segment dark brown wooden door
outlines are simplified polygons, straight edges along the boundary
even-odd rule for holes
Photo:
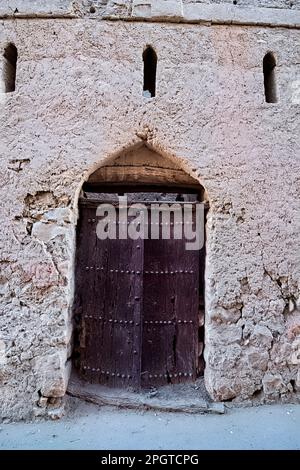
[[[89,381],[118,387],[125,386],[140,386],[141,360],[141,305],[140,301],[142,285],[143,251],[141,243],[131,240],[98,240],[96,233],[96,226],[95,207],[82,207],[78,235],[77,263],[76,276],[76,309],[81,317],[80,340],[80,372]]]
[[[96,233],[96,205],[84,203],[80,208],[80,220],[77,236],[75,311],[80,317],[80,374],[90,382],[105,384],[114,387],[131,387],[135,388],[190,381],[194,380],[199,372],[199,352],[203,339],[199,338],[199,319],[203,318],[199,303],[199,290],[201,286],[199,264],[203,256],[203,251],[186,251],[184,239],[152,240],[98,240]]]
[[[142,385],[147,386],[190,381],[196,378],[198,330],[199,296],[199,251],[186,251],[185,246],[185,240],[145,240],[144,263],[143,318],[142,378]]]

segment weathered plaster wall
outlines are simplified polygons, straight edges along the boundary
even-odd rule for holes
[[[182,0],[182,4],[200,3],[198,4],[234,4],[240,7],[248,6],[255,7],[278,8],[289,9],[287,8],[296,9],[300,9],[300,4],[299,0],[234,0]]]
[[[18,48],[17,92],[1,96],[0,119],[1,170],[0,191],[1,228],[0,263],[0,379],[1,389],[0,412],[2,417],[26,418],[47,412],[55,416],[66,387],[69,367],[73,278],[74,232],[76,220],[76,198],[82,182],[107,157],[143,139],[157,151],[175,159],[207,189],[211,206],[208,224],[208,245],[206,279],[206,383],[211,396],[216,400],[238,399],[272,400],[280,397],[292,401],[300,387],[300,305],[299,301],[300,259],[299,54],[299,34],[297,30],[244,27],[90,21],[86,19],[62,20],[20,20],[0,23],[0,46],[12,40]],[[157,97],[150,100],[142,96],[142,51],[145,44],[151,44],[158,53]],[[273,50],[278,58],[277,77],[280,99],[279,104],[264,103],[262,61],[267,50]]]
[[[121,19],[128,21],[139,21],[143,20],[161,22],[161,21],[214,24],[233,24],[296,27],[300,28],[300,0],[287,1],[277,0],[237,0],[237,4],[230,0],[205,0],[201,1],[179,0],[57,0],[44,1],[40,0],[2,0],[0,7],[0,18],[49,18],[78,18],[87,17],[95,20],[100,18],[116,20]]]

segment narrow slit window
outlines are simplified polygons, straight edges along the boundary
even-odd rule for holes
[[[146,97],[154,97],[156,93],[156,79],[157,61],[157,57],[156,53],[152,47],[148,46],[143,53],[144,69],[144,76],[143,95]]]
[[[4,66],[4,75],[3,80],[4,78],[5,92],[7,93],[16,91],[15,90],[16,77],[16,73],[18,54],[17,49],[14,44],[8,44],[5,49],[3,54]]]
[[[265,99],[267,103],[275,103],[278,101],[277,92],[275,71],[276,65],[276,60],[274,55],[271,51],[264,56],[263,62],[264,83],[265,93]]]

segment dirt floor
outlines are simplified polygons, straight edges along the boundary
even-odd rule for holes
[[[112,450],[125,449],[167,449],[171,450],[200,449],[300,449],[300,405],[278,405],[233,409],[227,409],[225,414],[190,414],[179,412],[174,413],[136,410],[119,410],[115,408],[102,407],[74,398],[69,398],[68,413],[66,417],[56,421],[43,421],[31,423],[0,424],[0,450],[11,449],[104,449]]]

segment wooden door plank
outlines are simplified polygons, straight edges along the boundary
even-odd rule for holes
[[[137,250],[138,241],[126,240],[99,240],[96,235],[96,224],[95,209],[84,208],[81,213],[82,221],[77,260],[80,272],[76,281],[76,290],[79,291],[81,316],[81,343],[80,354],[81,374],[89,381],[113,386],[138,388],[140,384],[140,342],[141,334],[140,307],[141,303],[137,299],[142,297],[142,268],[143,246],[140,242]]]

